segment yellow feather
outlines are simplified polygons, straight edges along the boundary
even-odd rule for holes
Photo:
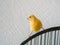
[[[42,22],[35,16],[33,15],[35,14],[31,14],[29,17],[30,26],[31,30],[35,31],[35,32],[39,31],[42,27]]]

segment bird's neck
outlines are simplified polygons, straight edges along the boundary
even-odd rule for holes
[[[31,20],[29,21],[31,22],[35,22],[39,19],[36,18]]]

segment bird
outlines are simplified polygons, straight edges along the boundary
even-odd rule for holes
[[[33,31],[35,32],[37,32],[42,28],[44,31],[43,25],[40,19],[37,18],[34,14],[30,14],[27,19],[29,20],[30,28],[32,30],[29,35],[30,37]]]

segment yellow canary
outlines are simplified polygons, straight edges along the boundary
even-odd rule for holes
[[[28,17],[28,18],[30,25],[31,30],[36,32],[39,31],[42,27],[43,29],[42,24],[42,23],[34,14],[30,14]],[[31,31],[30,35],[32,33]]]

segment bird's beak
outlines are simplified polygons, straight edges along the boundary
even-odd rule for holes
[[[29,20],[29,18],[26,19]]]

